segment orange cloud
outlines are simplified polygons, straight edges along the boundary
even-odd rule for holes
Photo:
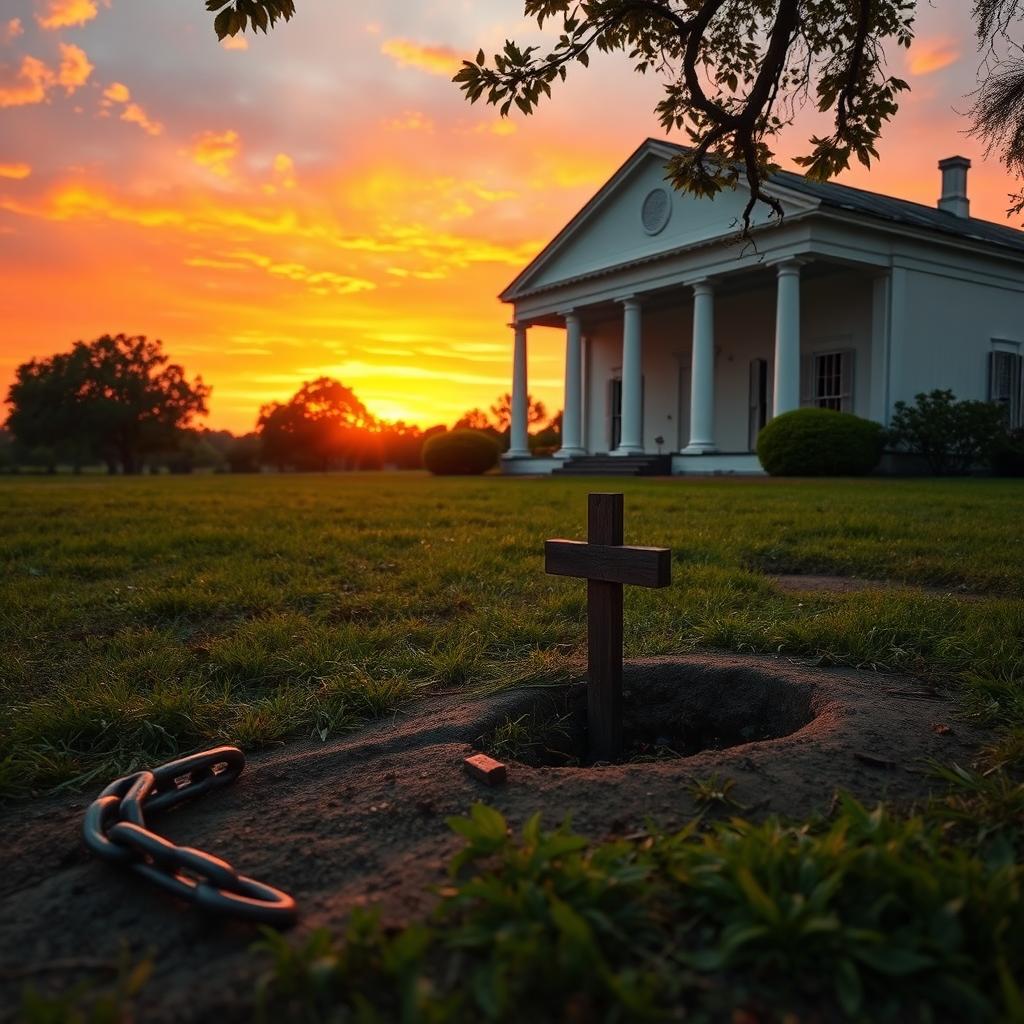
[[[136,103],[129,103],[121,114],[121,121],[137,124],[145,133],[156,136],[162,133],[164,129],[163,124],[150,119],[142,107]]]
[[[491,134],[504,137],[514,134],[518,131],[518,126],[516,122],[508,119],[500,119],[495,121],[482,123],[476,127],[475,132],[486,134]]]
[[[55,81],[54,71],[37,58],[27,55],[22,58],[22,62],[17,71],[12,74],[0,70],[0,108],[35,104],[43,102]]]
[[[278,184],[283,188],[288,189],[294,188],[296,184],[294,162],[291,157],[284,153],[279,153],[275,155],[273,163],[273,171]]]
[[[228,254],[228,259],[219,262],[219,269],[230,269],[233,261],[244,267],[253,266],[275,276],[306,285],[317,295],[348,295],[376,289],[376,285],[371,281],[330,271],[312,269],[297,261],[278,261],[263,254],[246,251],[241,251]],[[199,258],[185,262],[193,266],[211,265],[214,261]]]
[[[79,47],[69,44],[60,44],[61,60],[57,76],[57,82],[64,87],[69,95],[86,82],[89,78],[94,67],[89,61],[85,52]]]
[[[225,37],[221,42],[221,46],[224,50],[233,51],[245,51],[249,49],[249,43],[247,38],[241,34]]]
[[[119,82],[114,82],[104,90],[103,95],[104,101],[104,105],[109,105],[117,103],[126,103],[130,100],[131,94],[127,86]]]
[[[429,73],[449,77],[453,76],[461,67],[462,59],[458,52],[448,47],[435,45],[426,45],[399,38],[385,40],[381,47],[381,53],[390,57],[402,67],[413,67]]]
[[[138,102],[131,102],[131,91],[125,84],[118,82],[113,82],[103,92],[102,107],[107,108],[120,104],[124,104],[124,109],[119,117],[122,121],[135,124],[148,134],[156,136],[164,131],[164,125],[150,117]],[[105,112],[100,116],[109,116]]]
[[[24,30],[20,18],[12,18],[0,27],[0,44],[8,44],[23,34]]]
[[[44,14],[36,14],[37,23],[44,29],[53,30],[67,27],[83,25],[97,16],[97,10],[95,0],[48,0]]]
[[[32,168],[29,164],[21,162],[15,163],[0,164],[0,178],[14,179],[18,180],[27,178],[31,173]]]
[[[924,76],[934,73],[952,65],[960,58],[961,52],[959,46],[955,40],[948,39],[916,40],[910,55],[909,66],[913,74]]]
[[[54,70],[42,61],[29,55],[24,56],[17,71],[12,72],[5,68],[0,68],[0,108],[36,104],[45,101],[51,89],[58,85],[63,86],[68,95],[73,93],[88,80],[93,68],[84,51],[74,45],[60,44],[61,60],[58,70]]]
[[[385,127],[390,131],[413,132],[418,131],[428,133],[433,133],[435,129],[435,123],[429,116],[418,111],[406,111],[400,117],[392,118],[385,123]]]
[[[223,132],[206,131],[195,139],[191,153],[193,161],[200,166],[205,167],[218,176],[226,177],[231,173],[232,165],[240,150],[240,137],[235,130],[227,130]]]

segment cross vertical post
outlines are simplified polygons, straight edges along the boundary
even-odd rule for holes
[[[588,542],[554,539],[545,541],[545,571],[550,574],[586,579],[588,587],[588,719],[590,755],[595,760],[613,761],[620,756],[623,744],[622,725],[623,699],[623,584],[663,589],[671,584],[671,551],[666,548],[624,546],[624,496],[620,493],[593,493],[588,496]]]
[[[588,723],[591,755],[597,760],[611,760],[620,755],[622,744],[623,587],[622,583],[590,578],[587,582],[588,594],[588,651],[589,673],[588,700]],[[608,493],[591,493],[588,498],[588,544],[619,546],[623,544],[624,499],[622,494]]]

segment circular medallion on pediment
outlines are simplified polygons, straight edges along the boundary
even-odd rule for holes
[[[655,235],[661,232],[667,225],[671,216],[672,208],[671,198],[667,190],[663,188],[655,188],[647,194],[643,202],[641,210],[641,219],[644,230],[650,235]]]

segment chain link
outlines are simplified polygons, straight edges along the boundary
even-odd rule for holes
[[[160,812],[233,782],[245,767],[245,756],[239,748],[224,746],[176,760],[152,770],[143,770],[111,782],[88,808],[83,823],[83,838],[90,851],[105,861],[125,866],[176,897],[187,900],[208,911],[280,927],[292,925],[297,917],[296,904],[290,895],[239,873],[226,861],[200,850],[176,845],[147,827],[146,815]]]

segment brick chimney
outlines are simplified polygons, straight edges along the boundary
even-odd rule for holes
[[[972,163],[969,159],[959,156],[955,156],[939,161],[939,168],[942,174],[942,193],[938,203],[939,209],[958,217],[966,218],[970,217],[970,206],[967,188],[967,175]]]

